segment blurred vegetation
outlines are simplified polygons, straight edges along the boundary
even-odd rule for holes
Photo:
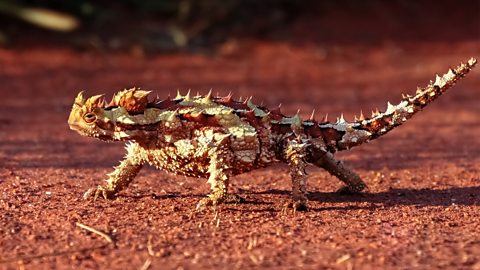
[[[134,44],[149,48],[156,48],[162,50],[172,50],[190,47],[201,47],[222,42],[229,38],[246,34],[261,35],[268,33],[272,35],[281,35],[282,29],[298,12],[299,8],[307,3],[302,1],[301,5],[295,0],[189,0],[151,0],[137,1],[133,0],[99,1],[79,0],[75,1],[55,0],[0,0],[0,15],[8,15],[9,19],[2,18],[0,29],[0,40],[6,40],[9,36],[20,37],[19,28],[31,28],[30,31],[37,31],[28,24],[55,32],[71,32],[63,35],[70,41],[82,46],[82,43],[97,47],[120,48],[128,47]],[[3,27],[7,24],[18,24],[13,30]]]
[[[74,17],[67,14],[62,13],[47,9],[41,8],[36,8],[28,7],[16,4],[12,2],[4,1],[0,1],[0,12],[17,18],[41,27],[57,31],[71,31],[75,29],[79,24],[78,20]]]

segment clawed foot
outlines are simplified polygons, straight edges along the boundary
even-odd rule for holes
[[[196,211],[202,211],[207,207],[215,206],[224,201],[221,199],[214,199],[210,197],[206,197],[206,198],[201,199],[198,203],[196,207]]]
[[[284,204],[283,210],[285,211],[288,209],[292,209],[295,211],[300,211],[305,212],[303,211],[308,211],[308,208],[306,200],[298,200],[292,199]]]
[[[338,189],[337,192],[338,193],[346,195],[352,195],[361,194],[362,192],[363,191],[367,189],[367,186],[364,184],[359,184],[355,186],[344,186]]]
[[[98,187],[88,189],[84,194],[82,198],[86,200],[89,199],[93,197],[94,202],[99,196],[100,196],[104,198],[105,199],[110,199],[114,198],[114,192],[106,189],[102,186],[96,186]]]

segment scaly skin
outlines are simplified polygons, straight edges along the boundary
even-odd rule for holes
[[[312,118],[303,122],[298,114],[292,117],[284,116],[279,109],[270,110],[262,106],[255,106],[249,98],[244,102],[232,100],[231,95],[224,97],[212,97],[211,93],[205,96],[177,95],[175,99],[153,100],[147,99],[150,92],[137,89],[124,90],[117,93],[108,105],[100,95],[84,99],[82,91],[78,94],[68,120],[70,128],[85,136],[97,138],[106,141],[127,141],[127,155],[109,176],[105,184],[89,190],[85,193],[84,198],[113,198],[133,180],[145,163],[176,174],[207,178],[212,192],[198,203],[197,209],[231,200],[238,201],[237,197],[227,194],[229,180],[232,176],[279,162],[288,163],[292,184],[292,199],[285,205],[298,210],[307,210],[307,182],[306,165],[312,164],[325,169],[346,184],[339,191],[345,193],[359,193],[368,187],[358,175],[332,156],[337,151],[346,150],[379,137],[404,122],[443,93],[475,66],[476,60],[472,58],[468,62],[448,71],[444,76],[439,76],[425,88],[418,88],[415,96],[404,96],[402,101],[396,105],[388,104],[387,110],[381,113],[377,111],[369,118],[362,116],[353,122],[347,122],[341,117],[332,123],[326,120],[319,122]]]

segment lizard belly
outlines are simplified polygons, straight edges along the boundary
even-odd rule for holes
[[[179,140],[170,145],[154,149],[144,148],[143,150],[145,154],[147,162],[154,167],[176,174],[194,177],[201,177],[205,178],[209,175],[208,170],[210,163],[211,147],[208,143],[204,143],[202,139],[197,138],[185,139]],[[271,145],[258,143],[250,149],[247,147],[240,149],[237,147],[232,147],[232,141],[228,141],[223,146],[226,151],[230,152],[233,158],[228,165],[231,169],[229,174],[235,175],[250,171],[259,168],[265,167],[276,161],[274,152],[269,149]]]
[[[147,159],[149,164],[163,170],[176,174],[194,177],[208,177],[208,168],[210,160],[207,153],[196,153],[199,155],[181,155],[175,147],[164,147],[166,148],[152,150],[148,150]]]

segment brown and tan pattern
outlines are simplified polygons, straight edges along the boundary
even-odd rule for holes
[[[476,60],[472,58],[468,62],[448,71],[445,75],[436,77],[435,81],[423,88],[418,88],[414,96],[404,95],[401,102],[395,105],[389,103],[385,112],[373,112],[370,118],[365,118],[362,113],[354,122],[346,122],[342,115],[336,122],[318,121],[313,118],[302,120],[298,114],[291,117],[283,115],[279,109],[270,110],[262,106],[253,105],[251,98],[244,101],[235,101],[231,95],[224,97],[213,97],[211,92],[204,96],[187,94],[161,100],[147,98],[150,92],[139,89],[131,89],[118,92],[107,105],[101,94],[85,99],[82,92],[78,94],[68,120],[70,128],[85,136],[92,137],[107,141],[127,141],[127,155],[109,176],[105,185],[90,189],[85,193],[85,197],[96,197],[112,198],[132,181],[145,163],[170,172],[190,176],[206,178],[211,186],[211,194],[199,202],[197,208],[201,209],[208,205],[216,205],[232,198],[227,193],[228,183],[231,176],[270,165],[275,162],[283,162],[289,165],[292,182],[292,201],[285,204],[299,210],[307,208],[306,174],[305,169],[308,164],[313,164],[326,170],[346,184],[340,191],[350,193],[357,193],[365,189],[366,185],[357,174],[350,170],[340,161],[334,160],[333,155],[336,151],[346,150],[381,136],[407,120],[443,93],[471,70],[476,65]]]

